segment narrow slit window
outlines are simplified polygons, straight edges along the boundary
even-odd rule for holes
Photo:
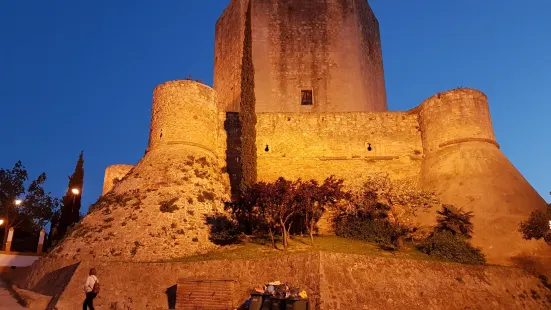
[[[312,90],[301,90],[301,105],[312,105],[313,103],[313,94]]]

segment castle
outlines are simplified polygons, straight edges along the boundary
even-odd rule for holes
[[[214,88],[191,80],[165,82],[154,89],[149,145],[144,157],[136,166],[114,165],[107,168],[102,199],[92,208],[79,227],[54,251],[57,256],[80,258],[86,256],[143,260],[167,259],[210,250],[207,230],[200,219],[222,209],[224,201],[238,194],[240,184],[274,180],[279,177],[323,180],[331,174],[344,179],[346,187],[360,186],[371,173],[388,173],[393,180],[407,180],[418,188],[437,191],[442,201],[474,212],[474,244],[482,248],[490,262],[508,263],[511,257],[533,254],[540,250],[541,243],[523,240],[517,226],[534,210],[545,207],[546,203],[500,150],[494,134],[486,96],[478,90],[465,88],[438,93],[408,111],[388,111],[386,98],[379,24],[367,1],[328,0],[324,1],[290,0],[232,0],[216,24],[214,71]],[[434,209],[425,222],[434,221]],[[89,253],[80,249],[94,247]]]

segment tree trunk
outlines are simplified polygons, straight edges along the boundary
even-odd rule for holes
[[[311,245],[314,245],[314,241],[313,232],[315,225],[316,224],[312,221],[310,222],[309,233],[311,241]]]
[[[288,245],[287,240],[287,230],[283,221],[283,220],[280,219],[280,223],[282,232],[283,242],[284,249],[287,249]]]

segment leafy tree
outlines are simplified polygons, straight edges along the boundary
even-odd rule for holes
[[[297,209],[300,210],[304,217],[304,224],[309,233],[312,245],[314,241],[313,235],[315,227],[319,220],[323,215],[327,207],[331,205],[335,205],[339,200],[349,197],[349,193],[343,190],[343,180],[331,176],[324,181],[321,185],[315,180],[306,181],[298,180],[297,185],[296,201],[298,204]]]
[[[288,249],[289,232],[293,216],[298,212],[295,195],[296,195],[296,183],[280,177],[279,179],[272,183],[259,182],[256,186],[258,193],[258,198],[257,203],[263,220],[268,229],[272,239],[272,243],[275,247],[274,235],[273,232],[279,230],[282,236],[284,249]]]
[[[226,204],[226,210],[230,210],[235,219],[239,220],[241,228],[250,233],[268,233],[271,238],[272,244],[275,249],[275,233],[279,231],[282,237],[284,248],[288,248],[288,243],[291,227],[295,218],[300,212],[297,198],[297,182],[288,181],[283,178],[280,178],[273,183],[261,182],[245,187],[242,192],[240,199],[235,202]]]
[[[4,222],[4,238],[3,243],[5,244],[8,234],[10,228],[18,229],[30,232],[35,232],[41,229],[50,221],[55,211],[59,205],[59,201],[44,190],[43,185],[46,181],[46,174],[42,173],[37,179],[31,182],[27,189],[25,189],[25,183],[28,179],[28,174],[26,169],[19,160],[12,169],[0,169],[0,211],[3,216]],[[22,196],[26,196],[17,205],[15,201]]]
[[[12,169],[0,169],[0,205],[2,209],[2,213],[4,222],[4,239],[2,245],[6,244],[9,229],[16,220],[16,209],[15,200],[25,192],[24,184],[28,177],[27,171],[19,160]]]
[[[84,162],[83,157],[83,152],[81,152],[78,159],[75,169],[72,175],[68,177],[69,179],[68,187],[66,193],[62,199],[62,205],[58,223],[55,229],[55,233],[53,236],[53,240],[59,240],[63,238],[69,227],[76,223],[80,220],[81,197],[84,178],[84,170],[83,166]],[[78,193],[73,193],[74,189],[78,190]]]
[[[545,210],[537,210],[532,212],[528,220],[520,223],[519,231],[523,234],[523,238],[527,240],[533,239],[538,240],[543,239],[547,244],[551,245],[551,204],[548,204]]]
[[[468,212],[464,211],[460,208],[455,208],[453,205],[442,205],[442,210],[437,211],[437,224],[434,231],[440,232],[447,231],[451,232],[455,236],[464,237],[468,239],[472,237],[473,229],[473,224],[470,222],[473,217],[473,212]]]

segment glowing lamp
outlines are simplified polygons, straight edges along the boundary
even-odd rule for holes
[[[78,195],[80,193],[79,189],[75,188],[74,188],[71,190],[74,195]]]
[[[17,206],[21,205],[22,201],[21,199],[16,199],[15,202],[16,207]]]

